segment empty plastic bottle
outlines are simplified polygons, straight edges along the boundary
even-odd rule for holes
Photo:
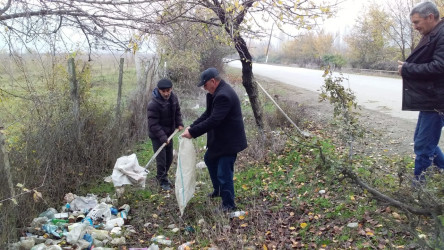
[[[161,235],[154,237],[151,239],[151,241],[159,244],[168,245],[168,246],[171,245],[172,241],[167,239],[165,236]]]
[[[245,211],[236,211],[231,213],[230,214],[230,218],[238,217],[243,216],[247,214]]]

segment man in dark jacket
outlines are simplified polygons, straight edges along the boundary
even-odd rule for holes
[[[204,157],[204,160],[208,168],[213,187],[213,192],[208,195],[212,198],[217,197],[222,197],[222,204],[221,209],[224,211],[230,211],[236,209],[235,203],[234,199],[235,195],[233,179],[234,171],[234,164],[237,158],[237,154],[247,147],[247,143],[240,103],[239,99],[235,91],[219,76],[219,72],[214,68],[209,68],[201,73],[201,79],[197,86],[202,87],[208,92],[206,99],[206,111],[186,129],[182,136],[188,138],[196,138],[207,132],[207,150]]]
[[[410,18],[415,29],[419,31],[422,37],[419,43],[405,62],[398,61],[398,71],[403,79],[403,100],[402,109],[407,110],[420,111],[416,128],[414,135],[415,167],[414,171],[415,181],[424,181],[423,171],[434,163],[440,168],[444,168],[444,156],[438,145],[444,123],[444,118],[443,114],[444,106],[444,22],[439,19],[439,13],[436,5],[431,2],[422,2],[415,6],[410,13]]]
[[[168,143],[161,151],[156,158],[157,168],[157,175],[156,177],[162,189],[167,191],[171,189],[171,184],[168,178],[168,172],[173,160],[173,141],[168,140],[169,136],[173,133],[176,127],[179,131],[183,129],[183,123],[178,98],[172,91],[172,82],[167,79],[163,79],[158,82],[157,87],[152,93],[152,98],[148,104],[147,113],[148,120],[149,136],[152,142],[153,150],[155,153],[164,143]]]

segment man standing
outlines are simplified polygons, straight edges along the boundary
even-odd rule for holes
[[[156,178],[162,189],[166,191],[171,190],[171,183],[168,179],[168,172],[173,160],[173,141],[168,140],[169,136],[173,133],[176,128],[182,131],[183,127],[182,118],[178,98],[172,91],[172,82],[167,79],[161,79],[152,93],[152,98],[148,104],[147,113],[148,120],[149,136],[152,142],[153,150],[155,153],[164,143],[168,143],[156,157],[157,169],[157,174]]]
[[[415,29],[418,30],[422,37],[419,43],[405,62],[398,61],[398,73],[403,77],[403,100],[402,109],[407,110],[420,111],[414,136],[414,149],[416,156],[414,173],[415,177],[415,181],[423,182],[426,178],[421,174],[433,163],[440,168],[444,168],[444,156],[438,145],[444,123],[444,116],[442,112],[444,111],[444,25],[443,21],[439,19],[439,13],[435,4],[431,2],[422,2],[415,6],[412,10],[410,14],[411,21]]]
[[[202,86],[208,92],[206,96],[206,111],[186,129],[182,136],[189,139],[198,137],[207,132],[207,150],[204,157],[204,160],[208,168],[213,187],[213,192],[208,195],[212,198],[217,197],[222,197],[222,211],[231,211],[236,209],[234,200],[235,196],[233,179],[234,171],[234,165],[238,153],[247,147],[247,143],[240,103],[239,99],[235,91],[219,76],[219,72],[214,68],[209,68],[202,72],[198,87]]]

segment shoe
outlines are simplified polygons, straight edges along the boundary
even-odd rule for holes
[[[208,194],[207,197],[212,198],[221,197],[220,193],[219,193],[215,191],[213,191],[213,192]]]
[[[171,186],[167,183],[161,185],[161,189],[165,191],[170,191],[171,190]]]
[[[230,207],[222,206],[222,205],[214,209],[214,213],[218,214],[219,213],[227,213],[231,212],[236,211],[237,207]]]
[[[426,180],[424,175],[419,175],[421,176],[415,176],[413,180],[412,179],[412,183],[411,185],[412,189],[420,189],[424,187],[425,187],[426,183]]]

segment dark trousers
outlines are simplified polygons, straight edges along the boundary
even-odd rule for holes
[[[416,156],[415,161],[415,165],[414,174],[417,179],[424,179],[420,175],[430,166],[434,163],[438,167],[442,169],[444,168],[444,155],[438,145],[440,138],[442,129],[444,125],[444,117],[440,113],[432,111],[420,111],[419,113],[418,120],[414,136],[414,149]]]
[[[157,168],[157,173],[156,178],[158,181],[160,185],[169,183],[168,180],[168,172],[173,161],[173,140],[171,140],[170,143],[165,146],[157,156],[156,158]],[[151,139],[152,141],[153,151],[156,152],[162,145],[161,141],[157,139]]]
[[[234,164],[238,155],[227,156],[223,156],[216,159],[209,160],[207,156],[208,154],[207,152],[204,157],[205,164],[206,164],[208,169],[213,186],[214,192],[219,193],[222,199],[222,208],[233,209],[236,207],[234,201],[235,197],[233,177],[234,173]]]

